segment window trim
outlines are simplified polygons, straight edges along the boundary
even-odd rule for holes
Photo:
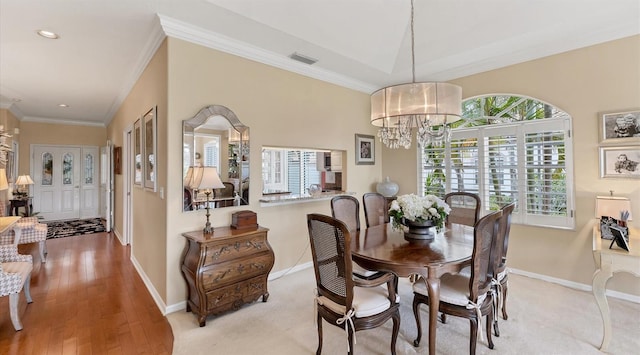
[[[566,113],[564,116],[556,116],[549,118],[528,120],[471,127],[452,129],[452,140],[467,138],[477,138],[478,170],[478,192],[482,202],[482,215],[488,213],[490,207],[487,202],[490,197],[486,186],[485,141],[486,137],[501,135],[515,135],[517,143],[517,173],[519,177],[517,182],[518,192],[516,199],[518,204],[512,216],[512,223],[519,224],[564,229],[575,229],[575,200],[573,148],[573,140],[571,134],[572,118]],[[566,207],[567,211],[566,216],[551,216],[525,213],[527,200],[525,153],[525,134],[533,132],[546,132],[564,130],[564,159]],[[444,183],[445,193],[451,192],[453,180],[451,176],[451,147],[448,142],[444,148],[444,167],[446,179]],[[417,172],[418,178],[418,190],[420,194],[425,194],[425,185],[426,177],[423,164],[424,158],[424,151],[418,146]],[[498,95],[485,95],[481,97],[489,97]],[[540,102],[546,104],[540,100],[529,98]],[[556,106],[554,110],[560,110]]]

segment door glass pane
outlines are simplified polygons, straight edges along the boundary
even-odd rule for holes
[[[93,155],[91,154],[87,154],[86,153],[84,165],[85,163],[85,184],[93,184],[94,170],[94,162]]]
[[[52,179],[52,175],[53,161],[52,154],[50,153],[43,153],[42,158],[42,170],[41,174],[42,174],[41,180],[43,185],[51,186],[53,182]]]
[[[63,184],[66,185],[72,185],[73,183],[73,163],[74,163],[73,159],[73,155],[69,153],[65,153],[63,159]]]

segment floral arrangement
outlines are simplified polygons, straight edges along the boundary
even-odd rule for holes
[[[451,210],[450,206],[437,196],[428,194],[424,196],[420,196],[412,194],[398,196],[391,204],[389,214],[393,219],[393,226],[400,229],[404,219],[416,222],[425,222],[429,220],[437,227],[438,231],[442,230],[446,218]]]

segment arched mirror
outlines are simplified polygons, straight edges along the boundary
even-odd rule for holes
[[[213,105],[203,108],[193,117],[183,121],[183,188],[184,194],[183,211],[192,211],[200,209],[205,209],[207,204],[212,208],[219,208],[249,204],[249,127],[242,124],[235,114],[225,106]],[[206,183],[207,178],[202,177],[201,171],[212,171],[202,167],[215,167],[219,181]],[[208,185],[219,186],[212,188]]]

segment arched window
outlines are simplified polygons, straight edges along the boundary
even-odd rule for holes
[[[550,104],[528,97],[504,94],[479,96],[463,101],[463,119],[457,122],[452,132],[451,141],[443,147],[427,147],[420,151],[421,173],[420,191],[424,194],[430,193],[442,196],[449,191],[464,191],[476,193],[481,197],[484,214],[513,201],[518,202],[512,218],[513,223],[562,228],[575,228],[574,211],[571,123],[571,117],[565,112]]]

